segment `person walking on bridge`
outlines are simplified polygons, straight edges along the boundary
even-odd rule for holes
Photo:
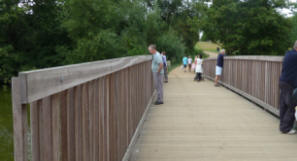
[[[161,54],[157,51],[156,46],[157,45],[151,44],[148,48],[149,52],[153,55],[152,62],[152,69],[154,84],[155,88],[157,91],[157,100],[155,103],[155,105],[159,105],[163,104],[163,78],[164,74],[163,63]]]
[[[202,79],[203,67],[202,69],[203,62],[202,55],[199,55],[197,59],[197,62],[195,70],[196,74],[196,76],[194,80],[199,81],[203,80]]]
[[[280,107],[279,105],[280,113],[280,130],[282,133],[291,134],[295,134],[297,130],[293,129],[293,128],[295,120],[295,110],[296,102],[292,99],[294,89],[296,89],[297,87],[297,40],[294,45],[293,50],[287,52],[284,58],[283,62],[282,71],[281,73],[279,85],[280,89]]]
[[[192,63],[193,61],[190,55],[188,58],[188,64],[189,72],[191,72],[192,67]]]
[[[188,58],[185,56],[184,55],[182,62],[183,60],[183,64],[184,72],[186,72],[188,63]]]
[[[216,68],[216,72],[215,70],[216,74],[215,81],[215,86],[218,87],[219,85],[219,81],[222,74],[223,69],[224,61],[225,50],[223,48],[220,53],[219,55],[218,53]]]
[[[164,50],[162,53],[163,66],[164,74],[164,82],[167,83],[168,83],[168,69],[167,60],[166,53]]]

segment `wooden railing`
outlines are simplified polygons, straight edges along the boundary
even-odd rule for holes
[[[266,56],[235,56],[233,57],[225,57],[224,62],[223,76],[222,77],[221,83],[225,86],[247,98],[252,101],[268,110],[276,115],[279,115],[278,104],[279,106],[279,79],[281,71],[282,63],[282,57]],[[216,59],[206,59],[204,62],[204,74],[207,78],[214,79],[215,75]]]
[[[153,93],[151,67],[151,56],[140,56],[136,57],[128,57],[60,67],[19,73],[18,77],[12,79],[13,101],[14,137],[14,161],[20,161],[118,161],[122,160],[130,144],[132,139],[135,135],[139,124],[151,100]]]

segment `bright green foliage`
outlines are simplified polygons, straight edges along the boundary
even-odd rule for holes
[[[161,36],[157,41],[158,47],[160,51],[160,52],[165,51],[166,51],[168,58],[169,59],[174,62],[181,60],[186,48],[182,41],[179,37],[177,33],[175,31],[171,30],[169,30],[169,31]]]
[[[2,0],[0,4],[0,54],[1,58],[0,63],[0,77],[1,75],[0,84],[8,83],[12,75],[16,75],[18,71],[39,68],[54,66],[62,64],[64,60],[64,56],[57,52],[57,49],[61,46],[67,46],[71,40],[67,36],[67,32],[60,27],[62,19],[59,19],[60,16],[58,11],[61,9],[61,5],[57,5],[56,0],[35,0],[35,5],[25,4],[23,8],[18,7],[18,1]]]
[[[283,1],[255,0],[248,0],[244,1],[236,0],[214,0],[213,4],[208,12],[208,20],[204,25],[204,30],[208,38],[214,41],[218,41],[223,44],[224,48],[226,48],[229,53],[237,54],[256,55],[274,55],[283,54],[287,49],[290,42],[289,38],[288,38],[291,25],[287,18],[282,16],[276,11],[276,7],[280,7],[284,5]]]

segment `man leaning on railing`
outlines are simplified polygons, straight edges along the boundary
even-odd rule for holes
[[[296,129],[294,129],[295,117],[295,112],[296,100],[294,100],[293,92],[297,87],[297,40],[294,45],[293,50],[287,52],[284,58],[283,63],[282,74],[281,72],[279,87],[280,85],[280,130],[282,133],[289,134],[294,134],[296,133]]]
[[[154,85],[157,92],[157,100],[155,103],[155,105],[159,105],[163,104],[163,81],[164,75],[163,62],[161,54],[157,51],[156,47],[157,46],[153,44],[148,47],[149,52],[153,55],[152,62],[152,70],[154,82]]]

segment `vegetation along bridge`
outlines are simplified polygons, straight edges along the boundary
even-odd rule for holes
[[[161,106],[150,106],[154,96],[151,71],[151,56],[139,56],[122,58],[19,73],[13,80],[14,151],[15,161],[129,161],[255,161],[296,161],[297,137],[280,134],[278,130],[278,98],[278,80],[281,69],[281,57],[226,57],[225,62],[224,76],[221,83],[230,90],[214,87],[210,80],[199,83],[193,82],[193,75],[176,68],[170,75],[170,83],[165,86],[165,104]],[[205,77],[214,78],[215,59],[207,59],[204,63]]]

